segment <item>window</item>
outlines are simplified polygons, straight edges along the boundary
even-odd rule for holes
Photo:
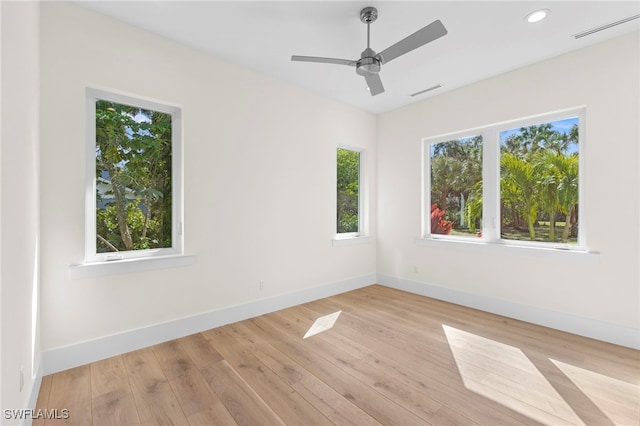
[[[579,186],[579,120],[577,116],[564,119],[500,131],[500,190],[501,238],[507,240],[525,240],[577,244]]]
[[[576,109],[485,127],[469,132],[425,139],[425,187],[423,233],[425,238],[507,243],[511,244],[565,248],[581,248],[585,245],[583,228],[579,226],[580,184],[580,148],[583,144],[582,131],[584,124],[584,109]]]
[[[88,146],[87,171],[86,231],[86,262],[102,261],[176,254],[182,254],[181,168],[180,153],[181,118],[180,109],[175,107],[97,90],[89,89],[87,93]]]
[[[360,183],[361,165],[361,152],[357,150],[342,148],[337,148],[337,233],[346,236],[357,236],[362,230]]]
[[[430,230],[431,234],[470,236],[475,236],[478,231],[482,217],[482,136],[477,135],[430,144]]]

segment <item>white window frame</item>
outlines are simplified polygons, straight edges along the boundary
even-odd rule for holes
[[[368,233],[368,216],[367,212],[368,204],[368,199],[367,195],[368,191],[368,183],[364,172],[366,169],[365,163],[366,159],[366,150],[360,147],[340,144],[335,149],[335,170],[337,173],[337,149],[343,149],[353,151],[359,153],[358,190],[358,232],[338,233],[337,230],[337,215],[334,227],[335,233],[334,240],[343,240],[366,237]],[[336,207],[333,211],[337,212],[337,192],[336,195]]]
[[[489,244],[536,248],[557,249],[582,252],[587,251],[586,237],[584,184],[586,107],[582,106],[503,122],[490,125],[422,139],[422,159],[423,163],[422,190],[422,232],[420,244],[424,244],[424,241],[446,241],[476,244]],[[500,132],[511,129],[561,120],[578,116],[579,124],[579,151],[578,204],[580,208],[580,219],[576,244],[565,244],[546,242],[502,239],[500,233]],[[482,173],[483,185],[482,237],[432,234],[430,223],[431,166],[430,147],[433,144],[474,136],[483,136],[483,169]]]
[[[138,96],[133,96],[119,92],[94,88],[86,88],[86,169],[85,192],[85,264],[125,261],[140,259],[165,258],[179,255],[183,255],[184,240],[183,231],[183,182],[182,157],[182,112],[179,106]],[[95,174],[96,160],[95,156],[96,136],[95,120],[97,100],[104,100],[170,114],[172,118],[172,247],[141,250],[136,250],[107,253],[96,253],[96,180]]]
[[[423,238],[459,241],[467,241],[471,240],[477,242],[485,240],[484,234],[482,238],[471,236],[464,236],[437,234],[431,234],[431,224],[430,220],[431,204],[430,196],[431,192],[431,145],[454,140],[469,138],[480,136],[483,138],[482,146],[483,168],[483,232],[484,232],[485,213],[484,193],[486,186],[484,183],[487,179],[485,157],[487,153],[485,134],[481,129],[472,129],[466,131],[451,133],[423,139],[422,151],[423,165],[423,174],[422,178],[423,182],[422,203],[422,221],[421,225]]]

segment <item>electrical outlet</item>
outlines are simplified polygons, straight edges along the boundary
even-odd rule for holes
[[[260,291],[264,290],[265,283],[263,282],[265,281],[260,280],[259,283],[259,289]]]
[[[20,369],[19,388],[20,392],[22,392],[24,387],[24,368],[22,365]]]

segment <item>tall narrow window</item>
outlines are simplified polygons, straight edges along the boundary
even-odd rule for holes
[[[579,128],[578,116],[564,119],[500,131],[500,186],[501,238],[507,240],[541,241],[570,244],[576,244],[578,235],[579,165],[578,142]]]
[[[175,157],[177,152],[179,158],[179,112],[177,108],[98,91],[90,90],[88,104],[91,120],[89,127],[91,154],[88,166],[91,173],[88,184],[92,194],[87,203],[87,256],[89,260],[107,260],[175,253],[181,250],[180,220],[179,163]]]
[[[337,234],[358,234],[361,230],[361,208],[360,185],[361,153],[360,151],[343,148],[337,148]]]
[[[431,235],[438,234],[442,235],[473,236],[480,235],[483,204],[482,199],[482,136],[478,135],[430,144],[430,213],[429,221]]]

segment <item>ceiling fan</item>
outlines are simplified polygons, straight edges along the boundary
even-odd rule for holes
[[[378,12],[376,8],[372,7],[366,7],[360,11],[360,20],[367,25],[367,47],[361,54],[360,59],[354,60],[307,56],[301,56],[293,55],[290,60],[294,61],[328,63],[351,66],[355,66],[357,74],[364,76],[372,97],[384,92],[384,87],[379,75],[382,65],[392,60],[413,50],[439,38],[447,34],[447,31],[441,21],[437,20],[396,43],[379,53],[370,48],[370,24],[376,21],[378,17]]]

